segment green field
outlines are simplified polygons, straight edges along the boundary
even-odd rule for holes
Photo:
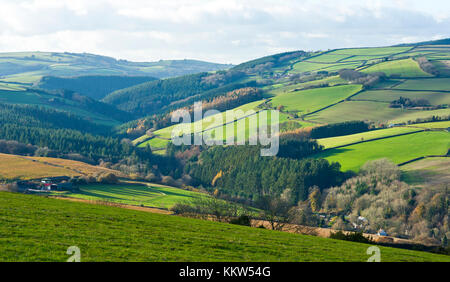
[[[356,120],[363,120],[386,123],[406,122],[409,120],[415,120],[418,118],[429,118],[433,116],[446,116],[450,115],[450,109],[428,110],[411,110],[396,108],[390,108],[388,103],[369,101],[345,101],[317,113],[307,116],[306,120],[309,120],[322,123],[332,123]],[[359,96],[357,95],[355,99]]]
[[[298,73],[309,72],[319,70],[328,66],[331,66],[328,64],[318,63],[306,61],[302,61],[295,64],[294,64],[292,72],[294,73]]]
[[[411,59],[401,59],[403,60],[398,60],[383,62],[369,67],[361,71],[369,73],[374,72],[384,72],[387,76],[395,74],[401,75],[399,76],[403,77],[427,77],[431,75],[425,72],[419,67],[418,63]]]
[[[163,139],[156,137],[153,138],[140,144],[138,147],[146,147],[148,144],[151,148],[156,149],[161,148],[165,148],[170,141],[166,139]]]
[[[378,138],[392,136],[407,133],[421,131],[422,129],[415,128],[409,127],[395,127],[393,128],[383,129],[348,135],[335,137],[326,138],[318,139],[317,142],[322,145],[326,148],[332,148],[358,142],[370,140]]]
[[[0,103],[10,104],[31,105],[41,106],[54,109],[55,110],[70,112],[77,115],[88,118],[92,120],[97,123],[105,124],[110,125],[118,125],[118,121],[115,120],[105,115],[100,114],[90,111],[84,110],[82,105],[75,102],[71,100],[60,97],[55,95],[39,93],[31,90],[26,91],[18,90],[0,90]],[[55,97],[60,102],[54,101]]]
[[[398,164],[419,157],[431,155],[445,155],[450,147],[450,133],[440,131],[438,132],[422,132],[401,136],[366,142],[339,148],[331,149],[315,155],[316,158],[325,158],[331,161],[335,161],[340,163],[343,170],[351,170],[358,171],[361,166],[368,161],[383,158],[387,158]]]
[[[445,129],[450,127],[450,121],[442,121],[440,122],[436,122],[420,123],[408,125],[407,126],[413,127],[428,128],[433,129],[431,128],[436,128]]]
[[[390,102],[399,99],[400,97],[407,98],[412,100],[421,99],[425,99],[430,102],[431,105],[437,105],[450,104],[450,93],[439,92],[421,91],[413,91],[391,90],[375,90],[371,91],[365,91],[359,94],[351,100],[365,100],[369,101]]]
[[[55,192],[56,195],[95,201],[105,201],[124,204],[149,207],[164,208],[171,208],[175,203],[186,202],[196,198],[203,196],[203,194],[176,188],[154,184],[143,184],[122,183],[114,185],[100,184],[85,185],[80,187],[80,191],[74,192]]]
[[[157,62],[143,62],[139,63],[127,62],[108,57],[84,53],[80,53],[32,52],[10,52],[8,53],[0,53],[0,75],[4,81],[27,83],[36,83],[44,76],[64,76],[95,75],[147,75],[160,78],[177,76],[205,71],[212,71],[229,68],[230,65],[211,63],[193,60],[161,60]]]
[[[401,84],[394,87],[394,89],[398,89],[419,90],[427,90],[431,91],[436,90],[442,90],[449,91],[450,93],[450,78],[431,78],[429,79],[409,79],[404,82]]]
[[[445,187],[450,181],[450,170],[448,169],[450,166],[450,157],[441,158],[437,157],[432,158],[427,158],[410,163],[405,165],[401,167],[402,173],[402,180],[416,187],[425,187],[436,188]]]
[[[303,113],[307,113],[315,111],[332,104],[340,101],[348,97],[361,90],[361,85],[343,85],[341,86],[336,86],[332,87],[320,88],[298,91],[277,96],[271,100],[272,105],[276,107],[280,105],[284,106],[286,111],[297,111]]]
[[[340,54],[357,55],[378,56],[386,56],[395,54],[407,51],[411,49],[411,47],[376,47],[374,48],[350,48],[337,50],[331,53],[332,54]]]
[[[274,261],[366,261],[369,256],[365,252],[370,245],[288,233],[199,220],[89,204],[71,202],[28,195],[0,192],[0,261],[65,261],[70,257],[66,253],[69,246],[77,246],[81,253],[81,261],[204,261],[251,261],[255,262]],[[449,256],[399,249],[381,247],[381,261],[450,261]]]

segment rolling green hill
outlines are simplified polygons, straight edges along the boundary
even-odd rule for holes
[[[111,125],[117,125],[121,122],[130,120],[133,116],[129,113],[121,111],[110,105],[76,93],[64,91],[52,92],[34,89],[27,89],[25,90],[0,90],[0,103],[12,105],[24,105],[37,106],[70,113],[77,116],[100,124]]]
[[[245,72],[237,80],[254,79],[265,92],[268,100],[260,108],[270,107],[281,109],[284,120],[291,120],[309,126],[338,123],[346,121],[359,120],[385,125],[427,118],[449,116],[450,90],[449,77],[442,77],[442,72],[438,75],[426,73],[416,59],[423,56],[431,62],[445,62],[446,55],[450,55],[450,45],[420,45],[403,46],[371,48],[353,48],[311,53],[289,53],[288,59],[280,62],[281,56],[271,56],[240,65],[230,70]],[[338,72],[341,68],[349,68],[359,71],[363,74],[383,72],[387,78],[369,86],[343,79]],[[431,105],[427,108],[392,108],[389,103],[402,97],[417,100],[425,100]],[[155,135],[170,139],[171,126],[155,131]],[[148,143],[155,148],[160,148],[168,142],[152,138]],[[144,140],[148,138],[142,137],[138,140]],[[142,85],[143,89],[151,89]],[[202,99],[200,94],[196,100]],[[135,141],[143,146],[141,142]]]
[[[81,250],[81,261],[234,261],[260,262],[265,261],[366,261],[369,256],[365,252],[370,245],[303,235],[299,235],[214,222],[143,212],[111,207],[71,202],[34,196],[0,192],[0,218],[3,222],[0,226],[0,261],[65,261],[70,257],[66,253],[69,246],[76,246]],[[384,247],[380,247],[382,261],[450,261],[449,256]]]
[[[171,77],[207,71],[212,71],[230,68],[231,65],[218,64],[192,60],[163,60],[156,62],[132,62],[124,60],[119,60],[109,57],[83,53],[78,53],[36,52],[13,52],[9,53],[0,53],[0,80],[18,82],[28,84],[36,82],[43,76],[62,76],[99,75],[126,75],[151,76],[160,78]]]

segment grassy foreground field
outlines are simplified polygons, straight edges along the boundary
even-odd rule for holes
[[[0,261],[65,261],[70,257],[66,253],[69,246],[79,246],[82,261],[266,261],[366,261],[369,256],[365,252],[370,245],[260,229],[172,216],[162,215],[111,207],[71,202],[28,195],[0,192]],[[381,261],[450,261],[449,256],[384,247],[380,247],[381,253]]]
[[[343,170],[351,170],[358,171],[361,166],[368,161],[378,159],[385,157],[397,164],[420,157],[430,155],[442,155],[446,154],[450,145],[450,133],[446,132],[420,132],[412,134],[371,141],[328,150],[314,156],[318,158],[325,158],[331,161],[336,161],[340,163]]]

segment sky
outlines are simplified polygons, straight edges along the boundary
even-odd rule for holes
[[[335,0],[275,0],[162,0],[0,0],[0,52],[31,51],[74,52],[85,52],[134,61],[156,61],[162,59],[196,59],[222,63],[239,63],[271,54],[295,50],[323,50],[347,47],[381,46],[445,38],[450,37],[450,1],[444,0]]]

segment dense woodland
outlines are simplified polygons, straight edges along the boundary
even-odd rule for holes
[[[345,177],[340,171],[340,166],[337,162],[331,164],[325,160],[304,159],[302,160],[272,157],[260,157],[260,146],[232,146],[228,147],[213,147],[201,153],[197,161],[189,162],[184,169],[200,184],[211,189],[218,189],[219,192],[233,197],[256,201],[262,197],[268,195],[278,196],[287,188],[292,189],[292,201],[305,200],[308,196],[308,189],[313,186],[317,186],[323,189],[341,183]]]
[[[155,81],[144,83],[116,91],[101,100],[115,106],[122,110],[132,113],[138,116],[143,116],[161,113],[187,106],[192,105],[194,101],[205,100],[209,101],[218,96],[222,96],[228,92],[238,89],[248,87],[252,87],[256,85],[255,81],[240,81],[245,77],[245,73],[233,70],[229,71],[219,71],[215,73],[202,73]]]

